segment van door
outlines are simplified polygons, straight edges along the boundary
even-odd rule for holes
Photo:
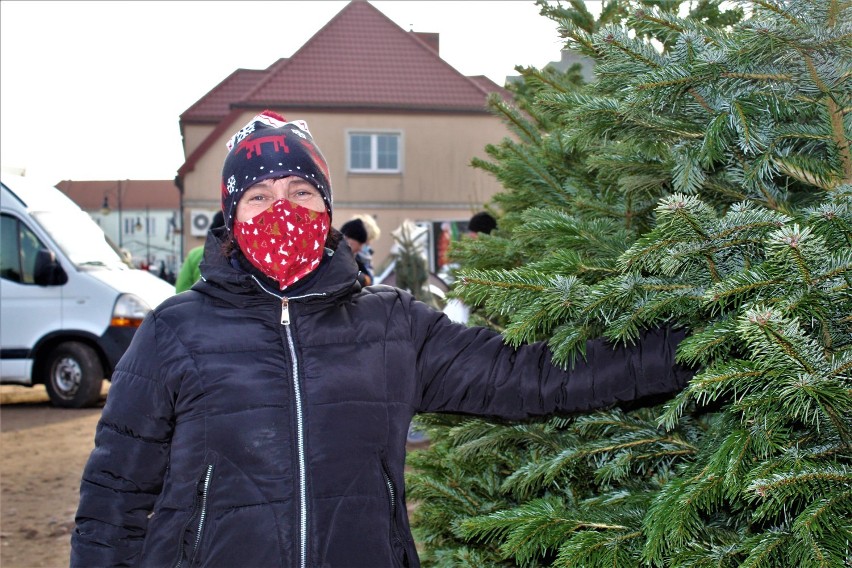
[[[31,383],[31,373],[33,361],[30,357],[31,350],[47,329],[62,329],[62,286],[40,286],[35,283],[35,270],[38,251],[47,247],[26,224],[13,215],[3,213],[0,217],[0,301],[3,305],[3,315],[0,325],[0,374],[4,382]]]

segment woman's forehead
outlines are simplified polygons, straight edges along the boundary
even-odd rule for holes
[[[289,187],[296,185],[300,186],[304,185],[313,188],[314,186],[309,182],[298,176],[285,176],[277,178],[271,178],[260,181],[248,188],[246,191],[250,191],[255,188],[260,189],[269,188],[275,186],[277,182],[284,182]]]

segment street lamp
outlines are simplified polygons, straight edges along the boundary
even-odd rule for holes
[[[119,248],[123,247],[122,207],[122,180],[118,180],[117,185],[117,191],[118,223],[118,241]],[[110,214],[111,210],[109,204],[108,194],[110,190],[109,190],[104,193],[104,197],[101,209],[101,213],[105,216]]]
[[[149,268],[151,263],[150,246],[150,214],[149,205],[146,205],[145,210],[146,210],[145,221],[146,245],[146,264]],[[141,221],[137,220],[136,227],[135,225],[136,230],[141,230],[142,226]]]

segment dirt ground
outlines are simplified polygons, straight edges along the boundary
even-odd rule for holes
[[[82,470],[94,444],[94,433],[104,399],[98,407],[80,410],[55,408],[50,405],[43,387],[34,388],[3,386],[0,390],[0,566],[7,568],[67,567],[69,563],[70,537],[79,494],[79,487]]]

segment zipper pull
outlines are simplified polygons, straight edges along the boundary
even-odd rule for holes
[[[288,297],[283,297],[281,300],[282,311],[281,314],[281,325],[290,325],[289,302]]]

